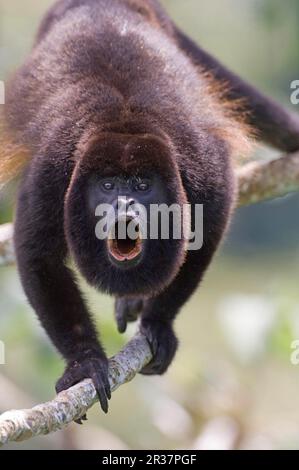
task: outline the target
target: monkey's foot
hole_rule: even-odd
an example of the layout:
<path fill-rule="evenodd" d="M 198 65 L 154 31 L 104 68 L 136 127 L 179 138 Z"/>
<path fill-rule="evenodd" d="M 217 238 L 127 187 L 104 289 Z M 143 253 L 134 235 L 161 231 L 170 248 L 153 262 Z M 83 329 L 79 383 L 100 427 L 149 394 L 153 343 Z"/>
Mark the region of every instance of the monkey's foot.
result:
<path fill-rule="evenodd" d="M 115 305 L 115 316 L 117 324 L 118 330 L 120 333 L 124 333 L 126 330 L 128 322 L 132 322 L 136 321 L 139 315 L 143 309 L 143 303 L 144 303 L 142 299 L 128 299 L 122 298 L 116 300 Z"/>
<path fill-rule="evenodd" d="M 102 410 L 106 413 L 108 412 L 108 401 L 111 397 L 111 391 L 108 376 L 108 359 L 102 354 L 97 356 L 79 358 L 68 365 L 62 377 L 58 381 L 56 385 L 56 392 L 59 393 L 86 379 L 91 379 L 97 392 Z M 82 424 L 81 419 L 85 420 L 87 416 L 84 416 L 77 420 L 78 424 Z"/>
<path fill-rule="evenodd" d="M 172 328 L 171 324 L 155 320 L 143 320 L 141 326 L 141 331 L 147 338 L 150 344 L 153 355 L 153 359 L 146 367 L 142 369 L 141 374 L 148 375 L 160 375 L 166 372 L 174 357 L 178 346 L 178 341 Z"/>

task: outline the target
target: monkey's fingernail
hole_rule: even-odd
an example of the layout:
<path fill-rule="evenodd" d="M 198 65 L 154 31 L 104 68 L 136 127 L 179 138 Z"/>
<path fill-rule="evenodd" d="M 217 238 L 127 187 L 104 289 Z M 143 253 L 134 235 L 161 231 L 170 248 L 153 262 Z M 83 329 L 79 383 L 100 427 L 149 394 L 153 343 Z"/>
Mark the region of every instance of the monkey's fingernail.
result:
<path fill-rule="evenodd" d="M 122 319 L 118 321 L 118 329 L 119 333 L 124 333 L 126 331 L 127 327 L 127 322 L 124 320 Z"/>

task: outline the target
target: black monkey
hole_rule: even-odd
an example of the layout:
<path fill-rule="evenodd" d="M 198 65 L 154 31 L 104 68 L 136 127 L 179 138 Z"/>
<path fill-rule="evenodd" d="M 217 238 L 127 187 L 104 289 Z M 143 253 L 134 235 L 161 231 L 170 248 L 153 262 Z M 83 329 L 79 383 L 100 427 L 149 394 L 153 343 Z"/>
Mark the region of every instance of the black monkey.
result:
<path fill-rule="evenodd" d="M 120 331 L 125 331 L 126 322 L 141 316 L 141 329 L 151 344 L 154 360 L 141 372 L 145 374 L 161 374 L 166 371 L 176 353 L 177 343 L 172 324 L 178 312 L 199 284 L 222 238 L 234 207 L 236 188 L 232 167 L 233 152 L 243 152 L 247 144 L 247 124 L 253 127 L 260 139 L 282 150 L 291 151 L 299 149 L 299 119 L 231 73 L 179 31 L 156 0 L 60 0 L 52 7 L 42 23 L 33 50 L 10 84 L 5 109 L 5 131 L 18 150 L 0 158 L 1 181 L 8 178 L 21 159 L 27 161 L 19 193 L 15 225 L 15 245 L 20 276 L 27 296 L 54 344 L 66 360 L 67 367 L 56 388 L 58 393 L 85 378 L 92 378 L 103 409 L 107 413 L 110 394 L 107 359 L 76 283 L 75 276 L 66 263 L 69 254 L 74 260 L 78 269 L 92 286 L 116 296 L 116 317 Z M 119 196 L 144 204 L 190 204 L 193 210 L 197 203 L 204 204 L 204 244 L 200 250 L 186 251 L 185 239 L 153 240 L 99 240 L 95 234 L 95 208 L 104 201 L 114 206 Z M 194 229 L 194 216 L 189 226 Z"/>

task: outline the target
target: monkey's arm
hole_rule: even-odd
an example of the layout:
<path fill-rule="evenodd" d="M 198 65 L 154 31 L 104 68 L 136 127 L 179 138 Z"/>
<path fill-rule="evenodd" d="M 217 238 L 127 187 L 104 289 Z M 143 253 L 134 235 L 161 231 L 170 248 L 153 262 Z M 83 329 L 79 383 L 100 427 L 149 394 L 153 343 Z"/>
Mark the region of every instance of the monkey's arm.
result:
<path fill-rule="evenodd" d="M 255 88 L 244 81 L 234 73 L 230 71 L 208 53 L 202 49 L 192 40 L 177 28 L 175 28 L 175 32 L 178 44 L 183 51 L 190 57 L 194 64 L 202 67 L 213 74 L 216 80 L 223 82 L 227 85 L 229 89 L 226 95 L 228 99 L 237 100 L 245 100 L 245 104 L 240 104 L 240 111 L 248 111 L 247 118 L 248 123 L 256 130 L 258 131 L 257 138 L 262 141 L 280 150 L 291 152 L 299 149 L 299 115 L 290 112 L 285 108 L 264 95 Z"/>
<path fill-rule="evenodd" d="M 187 252 L 187 258 L 178 275 L 169 287 L 159 295 L 145 302 L 141 320 L 141 330 L 147 337 L 151 346 L 154 359 L 142 370 L 142 374 L 149 375 L 163 374 L 167 369 L 171 363 L 177 350 L 178 342 L 173 329 L 173 324 L 176 317 L 180 310 L 197 288 L 211 260 L 216 248 L 213 242 L 208 241 L 201 250 Z"/>
<path fill-rule="evenodd" d="M 108 363 L 104 352 L 98 340 L 95 329 L 70 270 L 65 264 L 67 250 L 63 227 L 63 208 L 64 196 L 67 185 L 66 176 L 68 170 L 56 164 L 47 164 L 45 158 L 39 160 L 36 159 L 25 177 L 20 191 L 15 224 L 15 244 L 18 266 L 23 286 L 30 303 L 35 310 L 42 324 L 56 347 L 64 357 L 67 363 L 66 371 L 57 384 L 57 392 L 64 390 L 86 378 L 91 378 L 99 395 L 100 402 L 103 410 L 107 413 L 110 390 L 108 379 Z"/>

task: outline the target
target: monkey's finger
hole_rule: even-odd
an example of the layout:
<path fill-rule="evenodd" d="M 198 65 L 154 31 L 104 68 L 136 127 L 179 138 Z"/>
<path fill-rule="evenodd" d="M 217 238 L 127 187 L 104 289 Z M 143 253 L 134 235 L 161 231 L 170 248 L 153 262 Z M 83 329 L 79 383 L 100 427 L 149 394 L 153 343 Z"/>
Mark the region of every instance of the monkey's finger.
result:
<path fill-rule="evenodd" d="M 134 322 L 136 321 L 138 317 L 138 313 L 134 312 L 135 311 L 130 311 L 127 316 L 126 318 L 127 322 Z"/>
<path fill-rule="evenodd" d="M 111 389 L 109 381 L 109 377 L 108 374 L 105 373 L 104 372 L 102 377 L 103 379 L 103 384 L 105 389 L 106 395 L 109 401 L 111 398 Z"/>
<path fill-rule="evenodd" d="M 73 382 L 67 377 L 64 376 L 60 378 L 56 384 L 55 389 L 57 394 L 61 393 L 61 392 L 66 390 L 72 386 L 73 384 Z"/>
<path fill-rule="evenodd" d="M 127 322 L 128 310 L 126 301 L 123 299 L 117 299 L 115 303 L 115 317 L 119 333 L 123 333 L 126 331 L 127 327 Z"/>
<path fill-rule="evenodd" d="M 95 373 L 92 377 L 93 382 L 98 396 L 101 407 L 105 414 L 107 414 L 109 406 L 108 405 L 108 399 L 107 397 L 105 388 L 102 381 L 98 376 L 99 375 Z"/>
<path fill-rule="evenodd" d="M 81 425 L 85 424 L 81 421 L 87 421 L 88 419 L 86 414 L 84 414 L 84 415 L 79 418 L 79 419 L 73 421 L 77 424 Z"/>
<path fill-rule="evenodd" d="M 105 391 L 103 387 L 101 387 L 97 389 L 97 393 L 99 398 L 101 408 L 104 413 L 107 414 L 109 409 L 108 400 Z"/>
<path fill-rule="evenodd" d="M 108 406 L 108 401 L 104 387 L 98 385 L 97 388 L 97 393 L 102 411 L 106 414 L 108 413 L 109 405 Z"/>
<path fill-rule="evenodd" d="M 105 384 L 105 389 L 106 395 L 108 399 L 109 400 L 110 400 L 112 396 L 111 392 L 111 388 L 109 382 L 109 380 L 107 384 Z"/>
<path fill-rule="evenodd" d="M 127 315 L 128 319 L 128 321 L 132 321 L 133 322 L 137 320 L 139 315 L 141 314 L 144 306 L 144 301 L 141 299 L 133 299 L 135 300 L 130 300 L 128 304 L 128 310 L 129 310 Z"/>
<path fill-rule="evenodd" d="M 119 332 L 120 333 L 122 334 L 126 332 L 127 326 L 127 319 L 125 315 L 124 315 L 121 314 L 116 316 L 117 327 Z"/>

